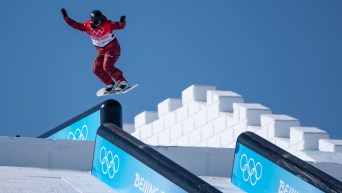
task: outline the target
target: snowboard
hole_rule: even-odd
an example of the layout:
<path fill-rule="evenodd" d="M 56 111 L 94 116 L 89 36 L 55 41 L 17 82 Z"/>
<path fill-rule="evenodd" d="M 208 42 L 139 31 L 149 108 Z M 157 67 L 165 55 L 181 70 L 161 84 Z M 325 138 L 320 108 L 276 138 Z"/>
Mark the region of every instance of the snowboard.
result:
<path fill-rule="evenodd" d="M 135 85 L 131 85 L 124 90 L 117 92 L 113 91 L 106 94 L 104 94 L 104 92 L 105 88 L 101 88 L 101 89 L 97 91 L 96 95 L 99 97 L 104 96 L 115 95 L 120 94 L 124 94 L 130 91 L 139 85 L 137 84 L 133 84 Z"/>

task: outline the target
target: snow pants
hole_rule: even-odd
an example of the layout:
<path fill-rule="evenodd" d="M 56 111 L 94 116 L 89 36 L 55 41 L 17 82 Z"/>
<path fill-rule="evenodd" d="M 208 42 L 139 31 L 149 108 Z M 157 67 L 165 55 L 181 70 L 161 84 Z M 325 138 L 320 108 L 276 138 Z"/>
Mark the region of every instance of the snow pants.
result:
<path fill-rule="evenodd" d="M 96 76 L 106 85 L 108 85 L 112 83 L 113 79 L 116 81 L 124 79 L 122 71 L 115 67 L 115 64 L 119 57 L 121 53 L 121 49 L 117 39 L 115 38 L 109 43 L 104 47 L 96 47 L 98 54 L 94 62 L 93 71 Z"/>

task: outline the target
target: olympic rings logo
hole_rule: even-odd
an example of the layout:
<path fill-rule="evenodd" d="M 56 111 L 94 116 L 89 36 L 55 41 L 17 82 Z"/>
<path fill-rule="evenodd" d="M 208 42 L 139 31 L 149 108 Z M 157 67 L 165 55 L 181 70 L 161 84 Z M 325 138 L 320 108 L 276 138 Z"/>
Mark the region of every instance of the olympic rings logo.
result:
<path fill-rule="evenodd" d="M 87 125 L 83 125 L 82 128 L 82 129 L 77 128 L 73 134 L 73 132 L 69 132 L 68 137 L 69 140 L 87 140 L 88 134 L 88 130 Z"/>
<path fill-rule="evenodd" d="M 99 29 L 95 29 L 91 28 L 90 30 L 93 35 L 97 36 L 101 36 L 104 32 L 104 28 L 103 27 Z"/>
<path fill-rule="evenodd" d="M 250 181 L 250 182 L 253 187 L 262 176 L 262 166 L 260 162 L 255 163 L 254 159 L 252 158 L 248 159 L 246 154 L 243 154 L 241 158 L 240 159 L 240 169 L 241 169 L 244 181 Z"/>
<path fill-rule="evenodd" d="M 112 179 L 115 175 L 118 172 L 120 163 L 119 156 L 117 155 L 113 155 L 112 151 L 107 151 L 105 147 L 102 147 L 100 151 L 100 162 L 102 166 L 102 173 L 106 175 L 107 173 L 110 179 Z"/>

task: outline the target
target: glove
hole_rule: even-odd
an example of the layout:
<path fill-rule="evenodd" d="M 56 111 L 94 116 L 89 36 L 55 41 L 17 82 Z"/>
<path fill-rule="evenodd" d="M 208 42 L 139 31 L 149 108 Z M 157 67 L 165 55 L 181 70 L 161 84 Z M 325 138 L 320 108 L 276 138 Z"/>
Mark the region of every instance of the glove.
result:
<path fill-rule="evenodd" d="M 121 23 L 125 23 L 126 21 L 126 16 L 121 16 L 120 21 Z"/>
<path fill-rule="evenodd" d="M 66 11 L 63 7 L 61 10 L 61 12 L 64 18 L 68 16 Z"/>

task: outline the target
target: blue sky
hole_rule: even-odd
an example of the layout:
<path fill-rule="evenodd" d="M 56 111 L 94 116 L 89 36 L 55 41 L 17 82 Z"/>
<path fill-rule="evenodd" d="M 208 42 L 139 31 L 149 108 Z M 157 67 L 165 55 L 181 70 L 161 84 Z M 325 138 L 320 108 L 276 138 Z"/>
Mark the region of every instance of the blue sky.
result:
<path fill-rule="evenodd" d="M 84 33 L 70 28 L 63 20 L 59 10 L 64 7 L 72 18 L 82 22 L 88 19 L 90 11 L 98 8 L 110 19 L 118 21 L 121 15 L 127 15 L 127 25 L 124 30 L 116 31 L 122 50 L 122 54 L 117 64 L 131 83 L 139 83 L 140 87 L 125 95 L 112 97 L 122 103 L 124 122 L 133 123 L 135 116 L 145 110 L 156 111 L 158 103 L 168 98 L 180 98 L 182 90 L 193 84 L 215 85 L 220 90 L 231 90 L 242 95 L 247 103 L 260 103 L 268 107 L 276 114 L 287 114 L 300 120 L 302 126 L 314 126 L 328 131 L 333 138 L 342 138 L 342 133 L 339 121 L 342 107 L 341 99 L 342 31 L 342 2 L 338 0 L 285 0 L 241 1 L 235 0 L 143 1 L 132 0 L 122 1 L 89 0 L 77 1 L 40 1 L 34 0 L 28 1 L 10 0 L 2 3 L 0 36 L 2 37 L 1 52 L 1 69 L 0 86 L 2 91 L 0 115 L 1 121 L 0 135 L 16 136 L 16 134 L 35 137 L 57 126 L 107 99 L 96 97 L 95 92 L 104 85 L 93 75 L 92 67 L 96 52 L 89 37 Z"/>

